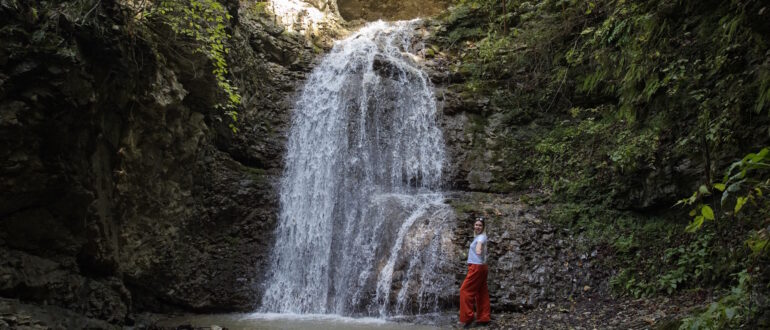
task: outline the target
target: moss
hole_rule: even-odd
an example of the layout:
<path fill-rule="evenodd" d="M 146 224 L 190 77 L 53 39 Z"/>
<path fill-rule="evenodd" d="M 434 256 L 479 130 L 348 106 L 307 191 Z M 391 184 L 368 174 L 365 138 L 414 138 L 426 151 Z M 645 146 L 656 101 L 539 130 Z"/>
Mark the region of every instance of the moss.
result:
<path fill-rule="evenodd" d="M 473 213 L 475 209 L 474 205 L 470 203 L 461 202 L 457 201 L 451 201 L 450 204 L 454 210 L 456 214 L 466 214 Z"/>
<path fill-rule="evenodd" d="M 242 167 L 244 171 L 249 177 L 252 180 L 259 183 L 264 182 L 266 181 L 267 173 L 265 169 L 245 166 Z"/>
<path fill-rule="evenodd" d="M 268 3 L 269 2 L 253 2 L 248 8 L 252 15 L 257 16 L 272 17 L 268 11 L 267 7 Z"/>
<path fill-rule="evenodd" d="M 701 137 L 706 136 L 706 148 L 717 150 L 720 159 L 740 155 L 732 146 L 758 144 L 747 135 L 736 133 L 748 110 L 762 111 L 766 104 L 768 64 L 763 59 L 769 38 L 758 35 L 734 9 L 735 3 L 723 3 L 709 10 L 689 2 L 673 4 L 660 1 L 628 2 L 600 1 L 590 10 L 578 5 L 545 3 L 537 6 L 515 0 L 510 8 L 525 8 L 526 16 L 505 18 L 511 23 L 509 34 L 501 30 L 502 15 L 491 1 L 465 1 L 442 19 L 447 30 L 437 37 L 435 44 L 461 58 L 454 70 L 469 78 L 462 86 L 460 94 L 463 99 L 490 98 L 490 109 L 500 109 L 510 135 L 533 122 L 543 125 L 541 131 L 551 130 L 547 137 L 540 134 L 529 141 L 511 141 L 499 154 L 511 164 L 495 175 L 493 189 L 507 192 L 510 186 L 528 186 L 517 181 L 533 176 L 540 179 L 527 179 L 578 199 L 593 187 L 609 187 L 602 193 L 625 197 L 630 191 L 642 189 L 634 178 L 662 165 L 663 161 L 686 158 L 701 160 L 704 149 Z M 723 54 L 745 54 L 747 62 Z M 467 33 L 473 27 L 482 29 L 484 33 Z M 763 119 L 754 125 L 767 125 L 767 120 Z M 602 196 L 588 196 L 594 201 Z M 673 11 L 683 15 L 668 15 Z"/>
<path fill-rule="evenodd" d="M 228 246 L 233 247 L 237 247 L 241 245 L 241 238 L 232 236 L 226 235 L 225 234 L 224 239 Z"/>
<path fill-rule="evenodd" d="M 545 218 L 556 226 L 569 229 L 573 236 L 579 238 L 578 250 L 584 253 L 600 250 L 607 252 L 611 256 L 604 259 L 605 266 L 619 271 L 609 280 L 615 294 L 639 297 L 661 294 L 670 294 L 674 291 L 684 289 L 710 285 L 719 286 L 731 284 L 730 276 L 746 266 L 746 254 L 728 245 L 717 244 L 714 231 L 710 231 L 700 235 L 692 235 L 684 232 L 685 223 L 666 217 L 652 217 L 648 215 L 625 211 L 613 211 L 601 206 L 571 203 L 554 204 Z"/>
<path fill-rule="evenodd" d="M 465 0 L 442 18 L 444 28 L 431 42 L 454 58 L 450 69 L 465 80 L 449 87 L 467 104 L 468 132 L 474 137 L 470 161 L 494 154 L 493 178 L 487 185 L 491 191 L 544 190 L 542 201 L 525 195 L 519 199 L 527 205 L 545 205 L 549 222 L 571 232 L 584 252 L 601 251 L 608 269 L 618 270 L 610 283 L 617 294 L 636 296 L 658 295 L 702 287 L 720 290 L 737 283 L 733 275 L 747 266 L 746 230 L 734 223 L 694 235 L 683 232 L 689 218 L 672 204 L 720 173 L 736 159 L 769 144 L 770 64 L 767 58 L 770 35 L 765 24 L 757 24 L 761 1 L 712 2 L 647 0 L 577 2 L 553 1 L 538 2 L 510 1 L 511 13 L 500 12 L 498 2 L 488 0 Z M 768 206 L 759 204 L 757 213 L 767 219 Z M 466 213 L 480 210 L 473 204 L 460 207 Z M 484 106 L 478 106 L 480 100 L 488 100 Z"/>
<path fill-rule="evenodd" d="M 512 182 L 494 182 L 497 180 L 493 180 L 493 182 L 490 186 L 490 191 L 498 193 L 507 193 L 516 191 L 518 187 Z"/>

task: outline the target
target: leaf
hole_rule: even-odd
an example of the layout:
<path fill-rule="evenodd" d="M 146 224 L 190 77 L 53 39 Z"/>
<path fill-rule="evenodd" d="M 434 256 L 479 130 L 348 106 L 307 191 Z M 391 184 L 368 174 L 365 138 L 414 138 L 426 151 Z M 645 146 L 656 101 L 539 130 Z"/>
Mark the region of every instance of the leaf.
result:
<path fill-rule="evenodd" d="M 704 221 L 704 217 L 702 216 L 698 216 L 684 229 L 688 232 L 692 232 L 691 233 L 696 231 L 702 227 Z"/>
<path fill-rule="evenodd" d="M 720 205 L 724 205 L 729 195 L 731 194 L 727 191 L 725 191 L 722 196 L 720 203 Z"/>
<path fill-rule="evenodd" d="M 705 185 L 701 185 L 699 188 L 699 192 L 704 195 L 706 195 L 710 193 L 708 187 Z"/>
<path fill-rule="evenodd" d="M 768 148 L 763 148 L 760 152 L 752 157 L 752 162 L 757 163 L 761 162 L 767 155 L 768 153 Z"/>
<path fill-rule="evenodd" d="M 744 181 L 745 180 L 741 180 L 741 181 L 736 182 L 729 185 L 726 189 L 727 192 L 732 192 L 730 193 L 737 192 L 739 189 L 740 191 L 741 186 Z"/>
<path fill-rule="evenodd" d="M 729 307 L 731 308 L 726 308 L 724 311 L 725 315 L 727 318 L 728 319 L 733 319 L 736 313 L 736 308 L 734 307 Z"/>
<path fill-rule="evenodd" d="M 705 204 L 701 210 L 701 213 L 705 219 L 710 220 L 715 220 L 713 211 L 711 207 Z"/>
<path fill-rule="evenodd" d="M 689 212 L 689 216 L 694 217 L 696 214 L 696 210 L 694 209 Z"/>
<path fill-rule="evenodd" d="M 689 199 L 688 204 L 691 204 L 695 202 L 697 198 L 697 192 L 694 192 L 692 196 Z"/>
<path fill-rule="evenodd" d="M 751 238 L 746 241 L 747 244 L 752 251 L 752 255 L 757 256 L 761 252 L 765 251 L 765 248 L 770 240 L 767 237 L 766 232 L 762 231 L 758 233 L 753 234 Z"/>
<path fill-rule="evenodd" d="M 589 34 L 594 32 L 595 28 L 594 27 L 590 27 L 588 28 L 587 28 L 581 32 L 581 35 L 584 35 Z"/>
<path fill-rule="evenodd" d="M 748 197 L 744 196 L 742 196 L 737 198 L 736 204 L 734 209 L 734 213 L 738 213 L 748 200 Z"/>
<path fill-rule="evenodd" d="M 715 189 L 719 190 L 720 191 L 724 191 L 726 187 L 725 184 L 721 183 L 717 183 L 713 185 Z"/>

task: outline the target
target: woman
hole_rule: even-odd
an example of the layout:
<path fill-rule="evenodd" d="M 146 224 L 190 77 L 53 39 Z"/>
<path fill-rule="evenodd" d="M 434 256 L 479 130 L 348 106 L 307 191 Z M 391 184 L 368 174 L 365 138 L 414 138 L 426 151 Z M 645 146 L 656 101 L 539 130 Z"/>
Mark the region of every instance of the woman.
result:
<path fill-rule="evenodd" d="M 486 264 L 487 241 L 487 237 L 484 233 L 485 225 L 484 218 L 480 217 L 474 221 L 474 231 L 475 237 L 470 246 L 468 254 L 468 273 L 460 289 L 460 315 L 459 320 L 462 325 L 467 326 L 474 320 L 474 303 L 476 312 L 476 321 L 480 324 L 485 324 L 490 322 L 490 305 L 487 281 L 488 268 Z"/>

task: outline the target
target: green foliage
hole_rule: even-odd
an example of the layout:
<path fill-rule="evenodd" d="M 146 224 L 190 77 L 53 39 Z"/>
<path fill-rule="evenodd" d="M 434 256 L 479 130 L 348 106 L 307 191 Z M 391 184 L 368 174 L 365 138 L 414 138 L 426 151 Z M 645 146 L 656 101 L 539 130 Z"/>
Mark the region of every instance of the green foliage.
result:
<path fill-rule="evenodd" d="M 612 291 L 619 295 L 627 295 L 638 298 L 664 294 L 670 294 L 684 289 L 719 284 L 731 274 L 739 271 L 745 267 L 747 261 L 741 257 L 743 251 L 717 245 L 716 233 L 712 231 L 696 236 L 684 233 L 681 225 L 664 218 L 651 218 L 635 213 L 609 210 L 602 206 L 570 203 L 554 204 L 548 216 L 549 221 L 562 228 L 568 228 L 573 236 L 582 244 L 576 248 L 583 253 L 599 249 L 611 249 L 614 258 L 605 261 L 605 266 L 618 271 L 609 281 Z"/>
<path fill-rule="evenodd" d="M 635 226 L 633 215 L 607 210 L 601 206 L 573 203 L 561 203 L 554 206 L 547 216 L 549 221 L 563 228 L 568 228 L 572 231 L 574 236 L 579 236 L 585 238 L 584 245 L 577 247 L 583 252 L 588 252 L 602 245 L 624 245 L 626 242 L 615 242 L 618 240 L 630 240 L 627 236 L 629 234 L 628 227 Z M 627 242 L 628 245 L 626 251 L 632 251 L 635 246 L 632 238 L 630 238 L 631 242 Z"/>
<path fill-rule="evenodd" d="M 599 149 L 591 152 L 607 152 L 607 150 L 598 146 L 607 131 L 611 130 L 612 122 L 590 117 L 580 121 L 576 126 L 572 121 L 565 121 L 560 123 L 543 139 L 535 146 L 535 150 L 540 156 L 539 161 L 541 176 L 544 184 L 551 187 L 555 192 L 563 192 L 570 196 L 581 194 L 585 189 L 593 184 L 593 180 L 587 179 L 582 171 L 589 170 L 587 162 L 594 159 L 593 155 L 583 158 L 572 157 L 571 150 L 579 148 L 584 144 L 596 145 Z M 594 170 L 608 169 L 609 163 L 605 161 L 594 165 Z"/>
<path fill-rule="evenodd" d="M 644 267 L 639 267 L 631 263 L 621 269 L 621 271 L 610 279 L 610 284 L 614 291 L 621 294 L 628 294 L 637 298 L 650 296 L 660 293 L 670 294 L 679 289 L 713 282 L 716 278 L 713 262 L 718 259 L 713 255 L 710 246 L 713 239 L 713 234 L 700 236 L 686 244 L 664 249 L 662 254 L 655 256 L 654 261 Z M 660 248 L 667 242 L 660 240 L 653 246 Z M 619 249 L 619 253 L 627 253 L 626 251 Z"/>
<path fill-rule="evenodd" d="M 764 109 L 766 105 L 770 104 L 770 74 L 768 68 L 764 68 L 761 74 L 759 91 L 759 95 L 757 99 L 755 110 L 758 113 Z"/>
<path fill-rule="evenodd" d="M 232 18 L 224 7 L 217 0 L 192 0 L 188 1 L 170 0 L 165 0 L 160 2 L 150 15 L 159 15 L 176 33 L 194 39 L 198 45 L 196 50 L 206 55 L 214 67 L 212 73 L 216 77 L 217 83 L 226 96 L 226 101 L 216 106 L 223 109 L 233 122 L 237 122 L 237 108 L 241 102 L 241 97 L 236 88 L 227 77 L 229 72 L 226 57 L 229 52 L 227 42 L 230 36 L 226 31 L 226 21 Z M 230 128 L 237 133 L 236 127 L 231 123 Z"/>
<path fill-rule="evenodd" d="M 618 96 L 620 113 L 631 121 L 644 115 L 647 107 L 657 99 L 684 107 L 696 107 L 699 111 L 712 113 L 712 119 L 721 111 L 734 111 L 745 101 L 732 95 L 719 92 L 726 89 L 748 96 L 762 89 L 761 83 L 752 82 L 753 70 L 738 71 L 734 70 L 739 60 L 731 55 L 740 49 L 750 59 L 762 59 L 765 46 L 762 38 L 745 23 L 745 16 L 737 2 L 724 2 L 715 10 L 708 12 L 686 2 L 679 3 L 616 1 L 606 3 L 609 13 L 601 23 L 585 28 L 581 34 L 586 39 L 570 57 L 573 66 L 588 65 L 580 90 L 589 93 L 613 94 Z M 701 15 L 697 23 L 681 22 L 682 16 Z M 711 48 L 709 53 L 699 54 L 695 52 L 698 47 Z M 755 104 L 758 110 L 763 107 L 761 93 Z M 681 11 L 680 15 L 667 15 L 673 10 Z M 676 30 L 680 25 L 684 30 Z"/>
<path fill-rule="evenodd" d="M 753 4 L 730 1 L 704 7 L 693 1 L 619 1 L 615 0 L 583 1 L 508 1 L 510 12 L 503 13 L 500 2 L 489 0 L 462 0 L 444 19 L 447 28 L 440 46 L 460 58 L 451 67 L 455 73 L 466 78 L 459 94 L 490 98 L 489 108 L 502 113 L 506 143 L 495 152 L 510 165 L 495 173 L 493 187 L 527 186 L 538 185 L 553 191 L 560 201 L 580 200 L 620 205 L 629 203 L 628 196 L 647 189 L 638 178 L 659 172 L 675 161 L 686 159 L 696 165 L 702 162 L 705 154 L 712 154 L 707 166 L 714 167 L 741 152 L 735 146 L 752 146 L 757 139 L 752 130 L 768 123 L 765 117 L 750 117 L 766 107 L 770 62 L 766 58 L 768 38 L 748 21 L 746 11 Z M 508 33 L 502 29 L 502 21 L 510 23 Z M 719 218 L 721 210 L 713 209 L 714 218 Z"/>
<path fill-rule="evenodd" d="M 661 146 L 661 130 L 656 127 L 630 127 L 622 121 L 617 121 L 610 113 L 615 108 L 609 107 L 586 109 L 574 107 L 570 110 L 572 118 L 559 123 L 534 146 L 538 161 L 537 171 L 541 173 L 542 183 L 557 193 L 564 193 L 566 198 L 573 196 L 581 196 L 587 198 L 607 190 L 596 190 L 591 187 L 602 186 L 608 190 L 615 188 L 616 176 L 628 173 L 634 173 L 647 168 L 653 168 L 657 160 L 656 150 Z M 575 157 L 574 150 L 585 150 L 580 157 Z"/>
<path fill-rule="evenodd" d="M 697 206 L 689 213 L 694 218 L 686 230 L 693 232 L 701 230 L 705 221 L 716 220 L 715 212 L 704 198 L 721 192 L 720 204 L 714 206 L 722 211 L 722 219 L 736 219 L 740 214 L 750 221 L 752 214 L 759 213 L 761 228 L 749 231 L 745 244 L 749 251 L 747 258 L 751 264 L 738 275 L 738 285 L 718 301 L 713 303 L 703 312 L 685 319 L 681 329 L 738 328 L 756 315 L 757 307 L 751 303 L 754 290 L 749 283 L 757 279 L 748 272 L 756 265 L 767 261 L 770 237 L 768 233 L 769 227 L 764 227 L 767 223 L 768 200 L 763 196 L 770 186 L 770 180 L 766 180 L 767 175 L 766 170 L 770 169 L 770 149 L 764 148 L 756 153 L 750 153 L 738 161 L 731 164 L 726 171 L 721 183 L 712 184 L 713 190 L 704 184 L 691 197 L 681 200 L 676 204 Z M 748 212 L 744 207 L 749 202 L 758 209 Z"/>
<path fill-rule="evenodd" d="M 509 34 L 502 33 L 498 21 L 500 13 L 499 1 L 461 1 L 459 11 L 490 15 L 485 34 L 467 39 L 460 53 L 463 60 L 456 71 L 469 73 L 468 89 L 479 93 L 479 86 L 507 86 L 506 93 L 491 92 L 492 103 L 510 114 L 511 119 L 549 117 L 551 109 L 567 103 L 562 113 L 571 108 L 610 109 L 595 116 L 594 121 L 607 120 L 616 134 L 609 137 L 619 142 L 601 153 L 592 152 L 587 144 L 571 143 L 572 149 L 610 157 L 590 160 L 586 163 L 610 163 L 614 170 L 604 174 L 625 176 L 659 166 L 660 158 L 700 157 L 705 149 L 724 151 L 748 138 L 741 129 L 741 120 L 750 108 L 763 109 L 769 85 L 765 59 L 766 40 L 748 25 L 740 3 L 725 2 L 709 10 L 690 2 L 644 1 L 594 1 L 590 2 L 548 1 L 535 6 L 523 1 L 511 1 L 510 5 L 518 15 L 511 20 L 518 22 Z M 546 172 L 544 183 L 577 180 Z M 667 156 L 658 154 L 663 141 L 672 141 L 676 145 Z M 583 125 L 584 117 L 566 122 L 556 119 L 566 127 Z M 582 176 L 598 172 L 583 168 L 573 168 L 569 172 L 583 172 Z M 448 31 L 450 36 L 463 30 L 458 28 Z M 554 142 L 552 137 L 545 137 L 544 144 Z M 594 184 L 603 184 L 604 180 L 589 180 Z M 681 130 L 683 125 L 693 128 Z"/>
<path fill-rule="evenodd" d="M 730 293 L 722 297 L 717 301 L 712 303 L 702 312 L 684 319 L 679 329 L 684 330 L 709 329 L 723 329 L 728 328 L 733 329 L 742 328 L 750 319 L 751 315 L 757 312 L 757 305 L 751 303 L 751 277 L 745 270 L 735 275 L 738 277 L 738 285 L 733 288 Z"/>
<path fill-rule="evenodd" d="M 267 7 L 268 3 L 267 1 L 255 1 L 257 2 L 253 2 L 249 8 L 254 14 L 259 15 L 267 15 L 268 11 Z"/>
<path fill-rule="evenodd" d="M 702 315 L 685 322 L 688 328 L 745 326 L 753 314 L 747 307 L 746 298 L 768 290 L 769 276 L 751 272 L 768 259 L 770 204 L 767 198 L 767 151 L 742 156 L 770 142 L 768 108 L 770 101 L 770 61 L 767 57 L 770 38 L 757 13 L 764 5 L 757 0 L 712 2 L 651 0 L 639 1 L 617 0 L 577 1 L 573 0 L 507 1 L 511 12 L 503 13 L 500 0 L 460 0 L 457 7 L 445 17 L 447 30 L 438 42 L 444 52 L 454 54 L 453 74 L 463 78 L 457 94 L 491 100 L 481 116 L 502 118 L 501 128 L 494 132 L 503 143 L 494 154 L 504 160 L 493 180 L 526 188 L 536 187 L 551 193 L 549 221 L 577 236 L 580 250 L 609 249 L 612 255 L 607 266 L 618 271 L 610 282 L 616 294 L 644 297 L 706 287 L 717 292 L 731 286 L 750 293 L 741 296 L 730 293 Z M 678 204 L 687 206 L 692 221 L 685 226 L 680 209 L 667 207 L 705 180 L 706 184 Z M 472 134 L 488 134 L 490 127 L 474 127 Z M 726 169 L 726 177 L 714 179 L 714 174 Z M 744 159 L 729 166 L 738 156 Z"/>
<path fill-rule="evenodd" d="M 613 248 L 620 253 L 624 253 L 625 254 L 630 252 L 636 248 L 638 248 L 639 244 L 638 240 L 633 239 L 635 234 L 631 233 L 627 235 L 622 235 L 617 238 L 613 243 Z"/>
<path fill-rule="evenodd" d="M 676 288 L 687 281 L 689 285 L 702 282 L 708 282 L 713 279 L 710 278 L 714 269 L 710 255 L 710 245 L 713 240 L 713 234 L 700 236 L 688 244 L 666 249 L 663 254 L 663 263 L 674 264 L 676 268 L 667 272 L 660 277 L 657 282 L 657 289 L 671 294 Z"/>
<path fill-rule="evenodd" d="M 749 233 L 749 237 L 746 241 L 746 244 L 749 248 L 751 252 L 751 259 L 757 260 L 767 256 L 768 250 L 768 246 L 770 246 L 770 229 L 766 228 L 764 228 L 757 230 L 753 230 Z"/>
<path fill-rule="evenodd" d="M 711 221 L 717 218 L 712 207 L 705 202 L 705 198 L 712 195 L 715 190 L 721 194 L 720 203 L 713 206 L 724 211 L 722 217 L 734 219 L 749 201 L 754 205 L 761 205 L 767 202 L 764 194 L 770 187 L 770 180 L 765 180 L 762 171 L 770 169 L 770 149 L 765 148 L 757 153 L 750 153 L 740 160 L 730 165 L 725 174 L 721 183 L 712 184 L 713 190 L 704 184 L 688 198 L 678 201 L 676 205 L 695 205 L 694 209 L 690 210 L 690 216 L 694 218 L 687 228 L 688 232 L 694 232 L 702 228 L 705 221 Z"/>

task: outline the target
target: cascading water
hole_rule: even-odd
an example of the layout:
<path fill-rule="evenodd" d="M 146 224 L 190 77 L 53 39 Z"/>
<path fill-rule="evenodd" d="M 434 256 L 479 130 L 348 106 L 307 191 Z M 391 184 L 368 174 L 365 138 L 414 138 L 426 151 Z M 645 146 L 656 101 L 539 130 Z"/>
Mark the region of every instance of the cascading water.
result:
<path fill-rule="evenodd" d="M 435 312 L 442 302 L 454 295 L 454 277 L 449 275 L 453 210 L 444 204 L 442 195 L 438 192 L 445 155 L 442 135 L 435 118 L 436 106 L 428 77 L 416 64 L 411 36 L 415 28 L 415 22 L 377 23 L 369 25 L 345 40 L 338 42 L 311 75 L 296 106 L 289 138 L 285 172 L 281 182 L 279 223 L 276 232 L 271 264 L 260 309 L 264 312 L 297 313 L 330 313 L 344 315 L 386 316 Z"/>

